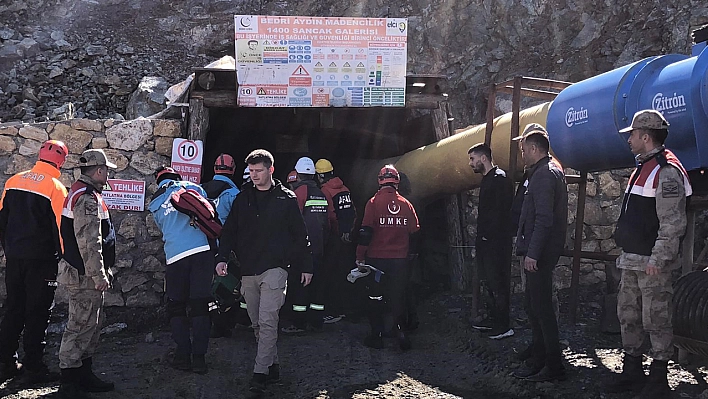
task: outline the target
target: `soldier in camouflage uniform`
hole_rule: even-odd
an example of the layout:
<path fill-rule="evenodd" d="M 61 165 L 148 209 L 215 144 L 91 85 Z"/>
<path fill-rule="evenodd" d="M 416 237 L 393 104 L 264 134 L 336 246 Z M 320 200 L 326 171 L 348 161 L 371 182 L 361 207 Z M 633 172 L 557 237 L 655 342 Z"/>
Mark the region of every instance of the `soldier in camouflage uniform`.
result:
<path fill-rule="evenodd" d="M 618 315 L 620 320 L 623 345 L 625 355 L 623 372 L 611 383 L 610 391 L 641 391 L 640 397 L 644 399 L 669 397 L 670 391 L 667 380 L 667 364 L 673 353 L 672 298 L 673 294 L 671 272 L 679 266 L 678 257 L 680 242 L 686 227 L 686 202 L 692 191 L 687 174 L 677 157 L 663 145 L 668 133 L 669 124 L 659 112 L 652 110 L 646 110 L 635 113 L 631 126 L 619 132 L 630 133 L 628 140 L 631 151 L 635 154 L 638 166 L 631 176 L 623 201 L 623 205 L 615 234 L 615 242 L 623 249 L 616 263 L 622 273 L 618 299 Z M 642 368 L 642 347 L 646 332 L 650 334 L 653 361 L 648 379 Z"/>
<path fill-rule="evenodd" d="M 72 185 L 62 211 L 61 232 L 65 250 L 64 258 L 59 266 L 58 282 L 66 286 L 69 294 L 69 318 L 62 340 L 59 352 L 61 375 L 61 385 L 59 391 L 63 398 L 81 398 L 86 397 L 84 392 L 106 392 L 114 389 L 114 384 L 100 380 L 92 371 L 92 356 L 97 347 L 102 323 L 105 317 L 103 310 L 104 291 L 109 290 L 110 282 L 108 271 L 115 261 L 115 232 L 109 217 L 108 209 L 102 197 L 101 193 L 108 179 L 108 170 L 117 166 L 108 161 L 103 150 L 92 149 L 83 152 L 79 160 L 82 176 Z"/>

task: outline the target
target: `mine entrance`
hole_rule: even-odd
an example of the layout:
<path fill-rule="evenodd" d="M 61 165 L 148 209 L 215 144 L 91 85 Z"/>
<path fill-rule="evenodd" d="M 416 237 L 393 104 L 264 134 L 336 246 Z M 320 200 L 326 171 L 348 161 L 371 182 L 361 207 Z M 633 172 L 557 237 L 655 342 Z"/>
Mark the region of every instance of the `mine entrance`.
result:
<path fill-rule="evenodd" d="M 256 108 L 236 107 L 236 91 L 227 84 L 220 86 L 219 80 L 234 81 L 222 71 L 198 70 L 190 96 L 190 117 L 189 138 L 203 140 L 205 144 L 202 181 L 208 181 L 213 177 L 213 160 L 222 152 L 231 154 L 238 164 L 234 180 L 240 185 L 246 155 L 255 148 L 264 148 L 272 152 L 275 158 L 275 177 L 283 182 L 299 157 L 308 156 L 315 160 L 326 157 L 334 164 L 335 172 L 351 189 L 361 220 L 365 201 L 374 193 L 356 189 L 362 179 L 376 179 L 360 170 L 361 165 L 399 156 L 442 138 L 435 128 L 431 110 L 448 101 L 442 93 L 439 77 L 410 77 L 407 92 L 407 106 L 403 108 Z M 421 249 L 421 269 L 419 276 L 422 280 L 435 281 L 434 287 L 450 287 L 445 282 L 449 273 L 447 232 L 449 231 L 443 198 L 416 205 L 423 229 L 424 242 Z M 199 87 L 200 74 L 216 73 L 209 90 Z M 405 196 L 405 184 L 400 189 Z M 451 228 L 460 229 L 459 223 Z"/>

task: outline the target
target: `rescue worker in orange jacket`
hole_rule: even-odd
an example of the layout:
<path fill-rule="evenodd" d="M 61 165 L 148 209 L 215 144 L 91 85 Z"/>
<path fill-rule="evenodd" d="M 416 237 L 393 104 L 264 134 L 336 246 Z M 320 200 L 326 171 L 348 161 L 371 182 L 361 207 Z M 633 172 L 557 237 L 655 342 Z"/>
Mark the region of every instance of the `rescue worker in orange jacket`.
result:
<path fill-rule="evenodd" d="M 22 365 L 18 363 L 16 351 L 19 346 L 19 338 L 23 331 L 24 367 L 28 372 L 28 382 L 33 383 L 54 380 L 59 376 L 49 372 L 42 359 L 45 345 L 45 332 L 49 321 L 56 285 L 58 262 L 62 254 L 60 230 L 62 207 L 68 191 L 59 180 L 61 168 L 68 153 L 66 145 L 60 141 L 48 140 L 40 147 L 38 160 L 32 169 L 14 175 L 6 182 L 0 203 L 0 237 L 6 258 L 6 283 L 7 296 L 5 317 L 0 325 L 0 383 L 22 372 Z"/>
<path fill-rule="evenodd" d="M 383 348 L 383 338 L 384 322 L 383 317 L 385 304 L 389 306 L 393 319 L 393 326 L 400 348 L 404 350 L 410 349 L 411 344 L 401 327 L 405 323 L 406 313 L 405 297 L 409 271 L 408 260 L 415 257 L 414 250 L 410 244 L 412 235 L 420 229 L 418 218 L 413 205 L 397 191 L 401 179 L 399 173 L 393 165 L 385 165 L 378 174 L 379 191 L 367 202 L 359 234 L 359 244 L 356 251 L 356 264 L 362 272 L 370 271 L 373 276 L 368 277 L 369 289 L 369 317 L 371 325 L 371 335 L 366 338 L 365 345 L 374 348 Z"/>

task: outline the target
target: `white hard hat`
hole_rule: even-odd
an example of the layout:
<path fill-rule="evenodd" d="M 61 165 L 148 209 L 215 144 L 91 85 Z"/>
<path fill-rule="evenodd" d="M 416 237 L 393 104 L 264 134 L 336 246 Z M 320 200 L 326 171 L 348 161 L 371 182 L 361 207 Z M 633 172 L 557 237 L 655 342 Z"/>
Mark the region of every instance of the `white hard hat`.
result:
<path fill-rule="evenodd" d="M 305 174 L 309 174 L 313 175 L 316 173 L 315 164 L 311 158 L 307 157 L 301 157 L 297 162 L 295 166 L 296 173 Z"/>
<path fill-rule="evenodd" d="M 251 181 L 250 176 L 250 171 L 248 166 L 247 166 L 244 171 L 243 176 L 243 181 L 246 183 Z"/>

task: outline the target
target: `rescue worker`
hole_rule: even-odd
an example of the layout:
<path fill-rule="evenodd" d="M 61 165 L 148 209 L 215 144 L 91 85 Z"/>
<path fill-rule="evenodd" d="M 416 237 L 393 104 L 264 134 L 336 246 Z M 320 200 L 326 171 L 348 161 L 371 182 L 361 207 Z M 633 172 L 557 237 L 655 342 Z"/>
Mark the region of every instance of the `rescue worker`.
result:
<path fill-rule="evenodd" d="M 385 304 L 389 305 L 393 320 L 393 329 L 400 348 L 404 350 L 410 349 L 411 343 L 401 327 L 406 321 L 406 287 L 409 279 L 408 260 L 416 255 L 410 245 L 411 235 L 417 232 L 420 228 L 416 212 L 412 204 L 397 192 L 400 181 L 400 174 L 393 165 L 385 165 L 378 174 L 379 190 L 366 204 L 359 234 L 359 241 L 356 251 L 356 263 L 361 272 L 370 272 L 370 265 L 379 271 L 369 275 L 369 302 L 368 311 L 371 328 L 371 333 L 365 340 L 365 345 L 372 348 L 383 349 L 384 315 Z"/>
<path fill-rule="evenodd" d="M 308 285 L 312 278 L 312 261 L 309 253 L 306 228 L 294 193 L 272 177 L 274 171 L 272 155 L 268 151 L 260 149 L 250 153 L 246 159 L 253 184 L 248 184 L 236 198 L 221 235 L 216 271 L 221 277 L 228 273 L 227 259 L 233 250 L 241 264 L 242 280 L 241 292 L 248 303 L 248 312 L 258 347 L 252 378 L 249 385 L 249 391 L 252 397 L 263 397 L 267 383 L 279 381 L 280 371 L 277 346 L 279 311 L 285 300 L 285 291 L 289 273 L 300 276 L 299 284 Z"/>
<path fill-rule="evenodd" d="M 610 391 L 641 391 L 639 397 L 645 399 L 670 397 L 671 392 L 667 380 L 667 365 L 674 352 L 672 319 L 673 305 L 672 271 L 679 267 L 678 256 L 681 240 L 685 233 L 687 221 L 686 212 L 687 198 L 693 193 L 686 171 L 676 156 L 663 146 L 668 134 L 669 124 L 660 112 L 653 110 L 644 110 L 635 113 L 630 127 L 620 130 L 620 133 L 629 133 L 628 142 L 630 150 L 636 157 L 637 167 L 630 177 L 614 237 L 617 244 L 623 249 L 616 262 L 621 274 L 617 308 L 620 323 L 624 358 L 623 371 L 610 386 Z M 642 368 L 642 347 L 646 332 L 650 335 L 652 361 L 648 379 Z"/>
<path fill-rule="evenodd" d="M 287 175 L 286 179 L 286 183 L 288 187 L 292 190 L 293 190 L 293 184 L 297 182 L 297 171 L 293 170 Z"/>
<path fill-rule="evenodd" d="M 45 337 L 55 293 L 58 262 L 62 254 L 60 236 L 61 210 L 68 191 L 58 179 L 68 152 L 66 145 L 60 141 L 50 140 L 42 143 L 37 161 L 31 170 L 18 173 L 7 180 L 0 201 L 0 239 L 6 256 L 6 267 L 5 282 L 7 297 L 5 304 L 5 315 L 0 326 L 0 383 L 17 375 L 24 369 L 28 371 L 27 382 L 32 383 L 55 380 L 57 375 L 49 371 L 43 360 Z M 19 346 L 19 338 L 23 331 L 24 360 L 19 364 L 16 352 Z"/>
<path fill-rule="evenodd" d="M 297 180 L 292 185 L 301 212 L 306 225 L 313 265 L 313 279 L 307 288 L 298 283 L 298 276 L 290 276 L 288 297 L 288 301 L 292 303 L 293 317 L 293 324 L 282 329 L 286 333 L 296 333 L 305 331 L 308 325 L 315 330 L 321 330 L 324 319 L 324 290 L 327 288 L 323 277 L 323 259 L 325 240 L 329 232 L 329 227 L 327 215 L 327 199 L 315 182 L 315 165 L 312 159 L 303 156 L 296 163 Z"/>
<path fill-rule="evenodd" d="M 108 160 L 106 154 L 101 149 L 91 149 L 83 152 L 79 160 L 81 175 L 71 187 L 62 211 L 61 233 L 64 245 L 64 259 L 59 265 L 58 282 L 66 287 L 69 295 L 69 317 L 62 339 L 59 351 L 59 364 L 61 371 L 60 395 L 65 398 L 82 398 L 85 392 L 106 392 L 114 389 L 114 383 L 102 381 L 92 371 L 92 358 L 98 346 L 102 325 L 105 319 L 105 313 L 103 308 L 104 292 L 110 288 L 111 278 L 110 270 L 115 263 L 115 230 L 110 218 L 108 209 L 101 194 L 107 182 L 109 169 L 115 169 L 116 165 Z"/>
<path fill-rule="evenodd" d="M 514 373 L 517 378 L 532 382 L 563 380 L 566 376 L 559 344 L 557 319 L 553 307 L 553 271 L 565 246 L 568 209 L 568 198 L 564 172 L 555 163 L 549 153 L 550 147 L 547 132 L 540 124 L 524 130 L 526 134 L 521 137 L 521 154 L 528 176 L 528 181 L 521 210 L 517 235 L 516 254 L 524 256 L 522 264 L 526 274 L 526 296 L 529 306 L 529 318 L 532 329 L 532 359 L 527 360 L 527 367 Z"/>
<path fill-rule="evenodd" d="M 232 178 L 235 172 L 235 163 L 233 157 L 228 154 L 222 153 L 216 159 L 214 163 L 214 176 L 212 180 L 207 182 L 202 185 L 206 193 L 207 198 L 213 202 L 220 222 L 223 225 L 231 209 L 234 200 L 240 191 L 234 182 Z M 212 338 L 229 337 L 232 335 L 232 328 L 236 325 L 237 313 L 245 313 L 245 309 L 238 307 L 232 307 L 228 309 L 221 309 L 212 313 L 212 326 L 210 335 Z M 234 267 L 230 269 L 230 274 L 234 274 L 238 279 L 238 269 Z"/>
<path fill-rule="evenodd" d="M 473 324 L 473 328 L 487 332 L 489 339 L 501 339 L 515 335 L 513 330 L 510 326 L 510 299 L 512 239 L 509 227 L 511 223 L 511 210 L 513 195 L 513 183 L 502 169 L 493 164 L 491 148 L 487 144 L 481 143 L 472 147 L 468 150 L 469 164 L 475 172 L 483 175 L 480 187 L 477 226 L 477 233 L 475 245 L 477 261 L 483 274 L 492 307 L 488 319 L 481 322 Z"/>
<path fill-rule="evenodd" d="M 354 222 L 356 218 L 356 212 L 349 189 L 345 186 L 340 178 L 335 175 L 333 166 L 328 159 L 319 159 L 315 165 L 315 169 L 320 187 L 328 202 L 327 209 L 330 234 L 326 241 L 323 276 L 325 289 L 325 305 L 327 309 L 327 314 L 324 318 L 324 324 L 336 323 L 341 320 L 344 315 L 345 300 L 352 297 L 344 292 L 351 290 L 351 285 L 346 282 L 345 278 L 352 268 L 353 253 L 350 253 L 352 232 L 354 228 Z"/>
<path fill-rule="evenodd" d="M 209 371 L 204 357 L 207 351 L 211 325 L 209 313 L 212 302 L 211 287 L 213 274 L 214 256 L 207 236 L 196 226 L 191 224 L 191 218 L 187 214 L 177 211 L 170 200 L 173 193 L 183 188 L 196 191 L 206 198 L 206 193 L 201 186 L 181 179 L 180 175 L 172 168 L 163 166 L 156 171 L 155 176 L 158 187 L 151 200 L 148 208 L 162 234 L 166 259 L 165 286 L 167 298 L 167 310 L 173 340 L 177 345 L 172 364 L 175 369 L 204 375 Z"/>

